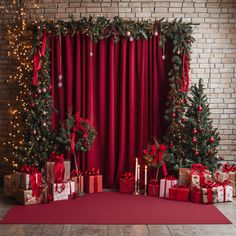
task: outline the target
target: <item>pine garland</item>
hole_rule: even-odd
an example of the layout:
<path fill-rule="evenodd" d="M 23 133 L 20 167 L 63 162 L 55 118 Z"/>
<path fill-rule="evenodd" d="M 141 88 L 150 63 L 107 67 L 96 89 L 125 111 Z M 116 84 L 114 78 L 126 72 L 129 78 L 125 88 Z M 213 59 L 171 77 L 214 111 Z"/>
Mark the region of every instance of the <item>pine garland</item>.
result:
<path fill-rule="evenodd" d="M 185 109 L 185 105 L 184 101 L 186 94 L 181 91 L 182 59 L 185 52 L 190 61 L 191 44 L 194 42 L 192 35 L 192 23 L 184 23 L 182 19 L 169 22 L 162 19 L 158 21 L 153 22 L 145 20 L 137 21 L 126 21 L 119 17 L 115 17 L 113 21 L 104 17 L 96 17 L 82 18 L 77 21 L 73 21 L 73 16 L 69 22 L 53 20 L 53 21 L 34 22 L 26 28 L 33 33 L 32 43 L 33 47 L 32 55 L 37 51 L 40 46 L 40 41 L 43 33 L 45 30 L 48 36 L 52 35 L 69 34 L 73 35 L 79 33 L 84 34 L 92 39 L 95 43 L 106 38 L 113 38 L 114 42 L 118 43 L 122 38 L 126 38 L 130 41 L 155 37 L 160 33 L 160 44 L 164 51 L 166 42 L 169 41 L 173 43 L 173 54 L 172 59 L 173 67 L 169 73 L 170 87 L 168 108 L 166 112 L 166 118 L 169 123 L 169 127 L 165 139 L 166 143 L 171 145 L 170 151 L 172 158 L 176 159 L 180 158 L 182 150 L 181 144 L 182 134 L 182 120 Z M 26 144 L 22 149 L 30 150 L 30 154 L 23 159 L 28 160 L 32 154 L 35 158 L 35 160 L 42 164 L 42 162 L 47 157 L 49 152 L 55 147 L 55 142 L 48 137 L 53 137 L 50 128 L 51 113 L 53 109 L 51 99 L 50 86 L 50 71 L 49 50 L 47 47 L 45 56 L 41 59 L 42 67 L 39 73 L 39 86 L 31 88 L 33 97 L 37 91 L 38 96 L 35 96 L 29 105 L 31 109 L 28 120 L 31 124 L 29 129 L 28 135 L 36 130 L 36 134 L 40 134 L 39 139 L 37 135 L 35 137 L 38 144 L 48 138 L 47 142 L 42 146 L 44 150 L 35 147 L 35 142 L 33 147 Z M 32 80 L 32 74 L 28 75 L 25 79 Z M 23 139 L 29 140 L 27 133 Z M 46 92 L 38 93 L 44 89 L 46 87 Z M 45 111 L 43 116 L 41 110 Z M 46 130 L 44 125 L 46 123 Z"/>

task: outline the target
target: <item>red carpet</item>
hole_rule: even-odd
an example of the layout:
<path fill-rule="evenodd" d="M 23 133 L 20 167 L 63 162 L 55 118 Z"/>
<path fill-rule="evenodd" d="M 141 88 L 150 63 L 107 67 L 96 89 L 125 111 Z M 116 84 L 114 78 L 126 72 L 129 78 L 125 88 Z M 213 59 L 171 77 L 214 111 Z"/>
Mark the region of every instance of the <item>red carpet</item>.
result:
<path fill-rule="evenodd" d="M 160 199 L 155 197 L 135 196 L 113 192 L 107 192 L 105 193 L 89 194 L 76 200 L 60 201 L 48 204 L 25 206 L 16 205 L 12 207 L 1 222 L 3 224 L 229 224 L 231 223 L 217 208 L 212 205 L 197 204 L 189 202 L 182 202 Z"/>

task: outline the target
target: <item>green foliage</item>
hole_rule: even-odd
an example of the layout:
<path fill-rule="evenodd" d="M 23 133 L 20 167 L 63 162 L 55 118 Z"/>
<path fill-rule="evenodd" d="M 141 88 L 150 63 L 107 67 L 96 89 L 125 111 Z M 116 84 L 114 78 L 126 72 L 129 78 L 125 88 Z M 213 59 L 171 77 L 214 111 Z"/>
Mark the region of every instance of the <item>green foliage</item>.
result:
<path fill-rule="evenodd" d="M 58 134 L 56 139 L 59 145 L 58 146 L 60 152 L 64 153 L 68 151 L 71 151 L 72 135 L 74 135 L 74 151 L 76 152 L 80 151 L 85 152 L 89 151 L 95 139 L 97 133 L 90 120 L 89 119 L 85 119 L 85 120 L 79 117 L 77 112 L 74 119 L 73 115 L 68 117 L 68 118 L 62 126 Z"/>
<path fill-rule="evenodd" d="M 215 170 L 218 166 L 217 149 L 216 149 L 219 144 L 220 139 L 218 131 L 212 127 L 212 120 L 210 117 L 210 112 L 209 105 L 207 97 L 204 93 L 204 89 L 203 84 L 201 78 L 198 84 L 193 85 L 191 89 L 191 96 L 188 97 L 189 101 L 186 114 L 186 121 L 184 127 L 184 133 L 183 146 L 184 156 L 182 160 L 182 165 L 186 167 L 190 167 L 194 163 L 200 163 L 206 166 L 211 170 Z"/>

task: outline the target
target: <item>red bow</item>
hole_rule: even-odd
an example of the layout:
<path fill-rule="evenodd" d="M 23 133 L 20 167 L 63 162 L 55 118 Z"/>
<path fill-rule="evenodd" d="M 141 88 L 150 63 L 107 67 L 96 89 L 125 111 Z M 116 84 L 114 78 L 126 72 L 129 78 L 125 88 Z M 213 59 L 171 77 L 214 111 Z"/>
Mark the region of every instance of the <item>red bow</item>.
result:
<path fill-rule="evenodd" d="M 74 169 L 71 171 L 71 176 L 74 177 L 75 177 L 79 175 L 83 175 L 83 172 L 79 170 L 78 171 Z"/>
<path fill-rule="evenodd" d="M 59 155 L 54 152 L 53 151 L 50 155 L 50 161 L 56 162 L 54 164 L 54 174 L 55 178 L 54 182 L 56 183 L 60 183 L 64 181 L 65 168 L 64 161 L 64 154 Z"/>
<path fill-rule="evenodd" d="M 181 91 L 184 92 L 188 92 L 190 79 L 189 76 L 189 67 L 188 58 L 186 54 L 186 53 L 185 49 L 184 52 L 182 60 L 182 69 L 181 86 Z"/>
<path fill-rule="evenodd" d="M 85 175 L 90 176 L 95 176 L 100 174 L 100 169 L 99 169 L 91 168 L 93 169 L 88 169 L 90 170 L 85 171 Z"/>
<path fill-rule="evenodd" d="M 133 179 L 134 178 L 134 174 L 131 172 L 126 172 L 122 173 L 122 174 L 121 178 L 126 179 Z"/>
<path fill-rule="evenodd" d="M 224 164 L 222 168 L 222 172 L 227 172 L 225 173 L 234 172 L 236 171 L 236 166 L 232 166 L 226 163 L 227 164 Z"/>
<path fill-rule="evenodd" d="M 168 180 L 176 180 L 176 179 L 173 175 L 170 175 L 164 179 Z"/>
<path fill-rule="evenodd" d="M 41 51 L 39 51 L 37 50 L 34 54 L 33 63 L 34 61 L 33 70 L 33 79 L 32 84 L 36 86 L 38 83 L 38 72 L 41 68 L 41 65 L 40 58 L 44 56 L 45 55 L 46 43 L 47 38 L 46 37 L 46 31 L 45 29 L 42 37 L 42 46 Z"/>
<path fill-rule="evenodd" d="M 192 164 L 191 170 L 194 172 L 198 172 L 199 173 L 205 172 L 207 169 L 207 167 L 199 163 L 195 164 Z"/>

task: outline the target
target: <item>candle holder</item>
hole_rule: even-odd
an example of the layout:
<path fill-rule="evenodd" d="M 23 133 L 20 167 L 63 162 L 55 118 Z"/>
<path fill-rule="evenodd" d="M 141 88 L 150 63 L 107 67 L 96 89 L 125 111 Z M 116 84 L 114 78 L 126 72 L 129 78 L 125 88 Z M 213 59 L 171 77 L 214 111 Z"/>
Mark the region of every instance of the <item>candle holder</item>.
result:
<path fill-rule="evenodd" d="M 85 192 L 81 191 L 81 175 L 79 175 L 78 178 L 78 187 L 79 185 L 78 190 L 78 196 L 82 197 L 83 195 L 84 197 L 84 193 Z"/>
<path fill-rule="evenodd" d="M 134 185 L 135 188 L 133 194 L 134 195 L 140 195 L 139 188 L 139 180 L 135 181 L 135 187 Z"/>
<path fill-rule="evenodd" d="M 147 196 L 147 185 L 145 185 L 144 190 L 144 196 Z"/>

